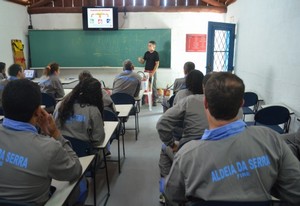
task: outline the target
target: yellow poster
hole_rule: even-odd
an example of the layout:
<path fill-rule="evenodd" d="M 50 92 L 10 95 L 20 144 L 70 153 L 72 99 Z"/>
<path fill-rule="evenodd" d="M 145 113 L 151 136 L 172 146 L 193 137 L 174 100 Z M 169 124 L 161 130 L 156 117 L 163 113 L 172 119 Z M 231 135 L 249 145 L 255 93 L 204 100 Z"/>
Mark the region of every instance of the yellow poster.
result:
<path fill-rule="evenodd" d="M 13 54 L 14 62 L 15 63 L 20 65 L 24 68 L 22 69 L 26 69 L 26 65 L 23 49 L 24 49 L 24 45 L 23 45 L 21 40 L 19 40 L 13 39 L 15 40 L 11 40 Z"/>

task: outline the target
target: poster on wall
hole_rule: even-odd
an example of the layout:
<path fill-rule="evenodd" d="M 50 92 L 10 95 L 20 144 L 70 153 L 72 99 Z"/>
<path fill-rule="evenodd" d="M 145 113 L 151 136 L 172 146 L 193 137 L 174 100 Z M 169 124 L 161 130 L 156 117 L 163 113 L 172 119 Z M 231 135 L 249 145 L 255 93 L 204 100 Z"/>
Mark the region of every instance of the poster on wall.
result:
<path fill-rule="evenodd" d="M 23 49 L 24 51 L 24 46 L 21 40 L 16 39 L 12 39 L 11 42 L 13 54 L 14 63 L 17 64 L 19 64 L 24 69 L 26 69 L 26 66 L 24 54 Z"/>
<path fill-rule="evenodd" d="M 206 52 L 206 34 L 186 34 L 186 52 Z"/>

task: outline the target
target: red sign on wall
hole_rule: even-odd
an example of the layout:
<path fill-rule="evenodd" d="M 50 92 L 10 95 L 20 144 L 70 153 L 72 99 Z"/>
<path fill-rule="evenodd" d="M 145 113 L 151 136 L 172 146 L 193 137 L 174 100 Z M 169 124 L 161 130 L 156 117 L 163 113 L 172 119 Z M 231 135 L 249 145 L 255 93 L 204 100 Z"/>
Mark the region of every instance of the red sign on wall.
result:
<path fill-rule="evenodd" d="M 205 52 L 206 50 L 206 34 L 186 34 L 186 52 Z"/>

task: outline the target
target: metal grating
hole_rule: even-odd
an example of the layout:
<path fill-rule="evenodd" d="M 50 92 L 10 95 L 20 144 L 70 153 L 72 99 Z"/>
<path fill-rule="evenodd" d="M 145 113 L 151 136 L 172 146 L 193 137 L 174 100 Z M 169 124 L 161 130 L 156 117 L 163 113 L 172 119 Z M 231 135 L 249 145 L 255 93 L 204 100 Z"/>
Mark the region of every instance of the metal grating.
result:
<path fill-rule="evenodd" d="M 214 60 L 213 65 L 214 71 L 228 71 L 228 66 L 229 48 L 230 31 L 219 30 L 215 30 L 214 49 Z"/>

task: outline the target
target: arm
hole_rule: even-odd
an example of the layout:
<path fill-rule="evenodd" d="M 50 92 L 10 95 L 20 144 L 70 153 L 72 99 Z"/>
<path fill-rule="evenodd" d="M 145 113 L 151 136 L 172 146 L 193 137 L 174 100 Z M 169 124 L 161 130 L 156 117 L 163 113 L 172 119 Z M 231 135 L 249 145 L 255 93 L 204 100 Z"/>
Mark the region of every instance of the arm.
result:
<path fill-rule="evenodd" d="M 180 157 L 179 155 L 175 155 L 175 156 L 172 167 L 168 176 L 167 177 L 165 187 L 165 193 L 167 200 L 171 201 L 172 202 L 181 203 L 186 201 L 185 194 L 185 188 L 184 177 L 183 173 L 180 169 Z"/>
<path fill-rule="evenodd" d="M 138 62 L 142 64 L 146 63 L 145 62 L 145 59 L 142 57 L 138 57 Z"/>
<path fill-rule="evenodd" d="M 55 97 L 60 98 L 60 97 L 64 97 L 65 94 L 62 84 L 58 78 L 58 76 L 53 82 L 52 80 L 53 84 L 53 88 L 55 89 Z"/>
<path fill-rule="evenodd" d="M 183 102 L 182 104 L 178 104 L 171 108 L 166 111 L 160 118 L 157 123 L 156 128 L 158 132 L 160 138 L 164 144 L 169 145 L 173 144 L 174 143 L 173 132 L 174 128 L 178 126 L 182 125 L 182 121 L 184 120 L 185 110 L 185 103 Z"/>
<path fill-rule="evenodd" d="M 300 164 L 299 162 L 292 152 L 285 143 L 284 144 L 282 140 L 281 145 L 281 149 L 282 155 L 279 161 L 279 171 L 277 181 L 276 181 L 273 189 L 275 190 L 281 200 L 284 200 L 290 203 L 296 204 L 300 204 L 300 175 L 299 177 L 300 171 Z"/>
<path fill-rule="evenodd" d="M 81 165 L 78 158 L 76 154 L 72 149 L 69 141 L 65 140 L 56 126 L 55 122 L 52 116 L 47 113 L 44 109 L 40 109 L 40 114 L 37 124 L 41 129 L 43 133 L 48 135 L 52 137 L 57 140 L 56 144 L 51 145 L 47 148 L 52 152 L 53 150 L 53 156 L 51 156 L 51 163 L 49 166 L 49 176 L 53 178 L 58 180 L 69 181 L 73 181 L 77 179 L 81 175 L 82 169 Z"/>
<path fill-rule="evenodd" d="M 50 165 L 49 166 L 49 176 L 57 180 L 64 181 L 70 181 L 70 182 L 74 181 L 79 178 L 82 172 L 82 167 L 76 154 L 72 149 L 70 143 L 66 140 L 60 135 L 60 136 L 56 138 L 57 142 L 56 146 L 54 149 L 53 154 Z"/>
<path fill-rule="evenodd" d="M 92 143 L 92 145 L 97 146 L 101 144 L 104 140 L 105 136 L 103 119 L 102 118 L 101 114 L 98 109 L 99 108 L 94 107 L 90 107 L 90 114 L 89 125 L 90 129 L 89 130 L 90 140 Z"/>
<path fill-rule="evenodd" d="M 149 74 L 152 76 L 155 74 L 157 69 L 158 69 L 159 65 L 159 61 L 157 61 L 156 60 L 155 65 L 151 73 Z"/>

